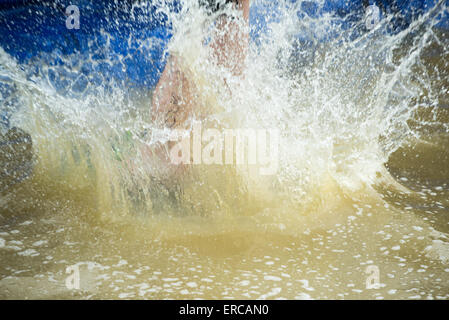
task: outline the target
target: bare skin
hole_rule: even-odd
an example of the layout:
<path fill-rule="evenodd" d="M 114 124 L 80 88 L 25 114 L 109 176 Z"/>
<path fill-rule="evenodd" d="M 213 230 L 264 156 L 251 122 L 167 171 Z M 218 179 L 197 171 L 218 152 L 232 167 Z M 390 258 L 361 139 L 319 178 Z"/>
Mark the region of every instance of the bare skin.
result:
<path fill-rule="evenodd" d="M 216 27 L 216 33 L 211 45 L 213 49 L 213 54 L 217 64 L 223 66 L 232 72 L 233 75 L 237 76 L 241 76 L 243 72 L 244 64 L 247 54 L 249 39 L 248 28 L 242 29 L 240 25 L 235 21 L 224 16 L 221 16 L 217 22 Z M 242 11 L 243 17 L 247 28 L 249 17 L 249 0 L 240 0 L 237 6 L 238 10 Z"/>
<path fill-rule="evenodd" d="M 152 113 L 152 121 L 155 126 L 161 128 L 182 129 L 186 124 L 186 120 L 195 112 L 194 108 L 195 104 L 194 97 L 194 86 L 185 74 L 181 70 L 177 57 L 171 56 L 161 76 L 153 94 Z M 224 67 L 228 70 L 235 76 L 242 76 L 248 48 L 249 36 L 247 28 L 249 21 L 249 8 L 250 0 L 239 0 L 234 5 L 239 10 L 241 10 L 246 26 L 242 31 L 239 23 L 222 15 L 216 22 L 216 30 L 210 45 L 212 49 L 212 57 L 217 65 Z M 142 150 L 143 156 L 151 158 L 155 156 L 165 163 L 169 163 L 169 150 L 175 142 L 168 142 L 168 143 L 151 147 L 146 147 Z M 174 176 L 179 176 L 185 169 L 183 165 L 172 167 Z"/>
<path fill-rule="evenodd" d="M 176 57 L 170 57 L 153 94 L 152 119 L 157 126 L 174 128 L 181 127 L 192 111 L 194 103 L 192 94 L 194 89 L 188 78 L 184 75 L 179 67 Z M 218 19 L 216 26 L 216 31 L 211 44 L 213 51 L 213 57 L 217 64 L 226 68 L 235 76 L 240 76 L 243 74 L 244 64 L 248 48 L 248 41 L 249 35 L 247 30 L 242 30 L 237 22 L 223 16 Z M 245 23 L 249 24 L 249 4 L 250 0 L 239 0 L 238 4 L 234 4 L 238 9 L 242 11 Z"/>

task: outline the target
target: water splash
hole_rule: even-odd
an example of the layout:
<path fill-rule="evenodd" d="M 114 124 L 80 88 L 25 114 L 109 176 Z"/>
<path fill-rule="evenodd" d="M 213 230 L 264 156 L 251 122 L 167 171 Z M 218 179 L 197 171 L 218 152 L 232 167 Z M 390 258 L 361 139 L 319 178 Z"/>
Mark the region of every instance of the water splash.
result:
<path fill-rule="evenodd" d="M 447 111 L 449 50 L 447 34 L 437 27 L 440 17 L 449 13 L 445 0 L 403 28 L 391 28 L 398 15 L 386 12 L 377 27 L 367 31 L 361 13 L 343 17 L 329 13 L 317 14 L 325 9 L 325 1 L 272 2 L 259 0 L 252 3 L 252 13 L 265 12 L 251 17 L 251 40 L 244 75 L 236 76 L 215 62 L 209 44 L 214 35 L 214 15 L 209 15 L 194 1 L 184 1 L 174 10 L 174 1 L 158 1 L 158 14 L 165 17 L 172 35 L 166 49 L 157 56 L 174 56 L 194 89 L 194 109 L 181 125 L 190 131 L 197 122 L 205 128 L 279 129 L 279 171 L 273 176 L 260 176 L 253 166 L 216 165 L 172 166 L 158 152 L 165 144 L 151 133 L 161 125 L 153 121 L 151 90 L 137 86 L 132 77 L 114 78 L 131 55 L 112 54 L 115 36 L 105 29 L 100 39 L 90 44 L 90 53 L 61 55 L 57 49 L 22 64 L 0 49 L 0 81 L 2 88 L 1 110 L 8 110 L 10 125 L 20 127 L 32 136 L 34 153 L 34 175 L 0 195 L 2 267 L 0 285 L 0 292 L 14 292 L 15 287 L 33 287 L 29 294 L 41 297 L 44 290 L 54 289 L 58 297 L 72 296 L 67 291 L 34 276 L 47 271 L 51 277 L 64 277 L 67 264 L 94 265 L 95 272 L 86 272 L 87 289 L 96 297 L 209 297 L 315 297 L 407 297 L 417 294 L 447 297 L 447 189 L 449 178 L 446 150 L 449 118 Z M 377 291 L 360 289 L 366 265 L 379 264 L 385 285 Z M 138 57 L 161 48 L 161 36 L 141 40 L 132 29 L 127 42 L 134 44 Z M 148 1 L 134 4 L 133 10 L 147 10 Z M 237 11 L 227 7 L 226 14 L 239 16 Z M 159 66 L 144 71 L 157 74 Z M 30 270 L 24 270 L 24 259 L 28 259 Z M 126 274 L 126 282 L 115 280 Z M 436 160 L 435 149 L 442 155 Z M 107 69 L 115 72 L 94 72 Z"/>
<path fill-rule="evenodd" d="M 409 138 L 417 136 L 417 132 L 408 125 L 421 104 L 423 87 L 431 91 L 431 82 L 418 72 L 423 68 L 420 54 L 433 43 L 445 41 L 433 27 L 438 21 L 436 15 L 448 9 L 443 4 L 423 15 L 402 32 L 392 34 L 387 31 L 392 17 L 387 17 L 376 28 L 353 39 L 353 35 L 360 30 L 362 21 L 346 29 L 335 24 L 335 16 L 309 16 L 299 21 L 291 5 L 278 5 L 276 17 L 267 25 L 270 30 L 251 43 L 244 78 L 234 76 L 213 63 L 207 42 L 211 35 L 214 16 L 209 16 L 193 1 L 185 1 L 178 13 L 171 13 L 166 5 L 159 9 L 169 16 L 174 35 L 166 52 L 181 59 L 183 69 L 197 89 L 196 110 L 190 120 L 221 128 L 277 128 L 281 131 L 280 154 L 281 167 L 277 175 L 264 180 L 252 174 L 249 168 L 211 168 L 204 166 L 191 169 L 189 173 L 168 182 L 163 173 L 165 164 L 148 158 L 148 150 L 155 142 L 147 138 L 153 127 L 150 114 L 151 92 L 124 87 L 113 79 L 83 74 L 85 64 L 112 64 L 127 57 L 110 57 L 106 54 L 113 39 L 105 32 L 103 44 L 91 57 L 63 57 L 64 64 L 45 63 L 44 57 L 23 67 L 2 51 L 2 76 L 8 78 L 21 109 L 14 117 L 13 122 L 31 133 L 35 145 L 36 169 L 30 184 L 41 188 L 66 190 L 60 194 L 92 193 L 96 195 L 93 205 L 98 205 L 101 212 L 114 211 L 124 216 L 131 212 L 142 214 L 171 210 L 203 215 L 209 210 L 242 211 L 239 207 L 250 197 L 259 209 L 268 206 L 266 199 L 283 199 L 295 208 L 311 208 L 306 204 L 342 191 L 349 197 L 364 193 L 378 182 L 378 175 L 388 176 L 384 166 L 390 155 Z M 141 42 L 140 47 L 155 45 L 152 39 Z M 328 34 L 330 27 L 338 37 L 330 39 Z M 298 35 L 313 35 L 308 43 Z M 94 60 L 93 55 L 105 54 L 104 59 Z M 227 8 L 229 14 L 238 14 L 231 8 Z M 318 9 L 324 3 L 317 2 Z"/>

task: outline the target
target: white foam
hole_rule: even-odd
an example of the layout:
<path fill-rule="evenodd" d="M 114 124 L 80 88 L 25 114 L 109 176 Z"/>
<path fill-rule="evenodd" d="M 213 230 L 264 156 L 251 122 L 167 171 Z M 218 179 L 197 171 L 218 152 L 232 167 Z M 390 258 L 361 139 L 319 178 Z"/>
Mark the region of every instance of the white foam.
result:
<path fill-rule="evenodd" d="M 48 243 L 48 241 L 46 240 L 39 240 L 41 241 L 37 241 L 32 244 L 32 245 L 36 247 L 41 246 Z"/>
<path fill-rule="evenodd" d="M 266 275 L 265 277 L 264 275 L 264 280 L 271 281 L 279 281 L 283 280 L 281 278 L 276 276 L 272 276 Z"/>
<path fill-rule="evenodd" d="M 265 299 L 278 295 L 282 290 L 283 289 L 276 287 L 278 288 L 272 288 L 270 292 L 267 293 L 260 296 L 259 299 Z"/>
<path fill-rule="evenodd" d="M 445 264 L 449 263 L 449 243 L 445 242 L 441 240 L 433 240 L 431 245 L 426 247 L 424 251 L 425 251 L 427 257 L 431 259 L 438 260 Z"/>
<path fill-rule="evenodd" d="M 16 253 L 19 255 L 24 256 L 32 256 L 32 257 L 40 255 L 41 254 L 36 251 L 37 250 L 31 249 L 27 249 L 27 250 L 20 252 Z"/>

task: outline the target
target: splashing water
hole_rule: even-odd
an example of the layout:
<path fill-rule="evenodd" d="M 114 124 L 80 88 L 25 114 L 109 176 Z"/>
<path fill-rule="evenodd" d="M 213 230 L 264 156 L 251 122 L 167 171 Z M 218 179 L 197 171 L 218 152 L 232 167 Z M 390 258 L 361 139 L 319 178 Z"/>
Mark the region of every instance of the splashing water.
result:
<path fill-rule="evenodd" d="M 154 150 L 163 143 L 151 136 L 157 125 L 152 121 L 152 90 L 139 88 L 129 83 L 95 73 L 84 73 L 85 68 L 125 61 L 129 57 L 110 54 L 115 37 L 103 31 L 101 45 L 93 44 L 90 55 L 48 53 L 21 64 L 0 48 L 0 82 L 12 90 L 11 98 L 2 98 L 3 106 L 19 105 L 10 122 L 30 134 L 33 140 L 34 163 L 33 175 L 0 194 L 0 298 L 74 297 L 83 298 L 370 298 L 449 298 L 449 259 L 448 224 L 449 204 L 449 116 L 448 112 L 449 38 L 446 30 L 435 27 L 449 11 L 444 0 L 402 29 L 390 31 L 395 15 L 387 15 L 371 30 L 366 30 L 363 19 L 347 27 L 333 15 L 305 14 L 298 20 L 298 10 L 312 3 L 317 12 L 325 6 L 325 1 L 272 4 L 268 1 L 253 1 L 251 15 L 259 8 L 274 6 L 262 27 L 251 17 L 251 40 L 243 76 L 235 76 L 214 62 L 209 42 L 214 35 L 214 15 L 207 15 L 196 2 L 185 0 L 177 11 L 167 2 L 158 3 L 160 12 L 167 16 L 173 32 L 166 54 L 179 60 L 181 70 L 195 89 L 195 107 L 184 124 L 189 129 L 198 122 L 203 128 L 228 129 L 276 129 L 280 132 L 278 169 L 274 175 L 262 176 L 250 165 L 194 165 L 177 167 L 161 159 Z M 65 287 L 66 267 L 75 265 L 81 269 L 81 290 L 70 290 Z M 380 278 L 377 288 L 367 288 L 368 266 L 378 267 Z M 138 40 L 131 35 L 128 40 L 137 42 L 141 52 L 160 45 L 157 38 Z M 147 2 L 136 3 L 132 9 L 147 9 Z M 227 14 L 240 14 L 228 6 Z M 56 56 L 62 63 L 51 63 Z"/>

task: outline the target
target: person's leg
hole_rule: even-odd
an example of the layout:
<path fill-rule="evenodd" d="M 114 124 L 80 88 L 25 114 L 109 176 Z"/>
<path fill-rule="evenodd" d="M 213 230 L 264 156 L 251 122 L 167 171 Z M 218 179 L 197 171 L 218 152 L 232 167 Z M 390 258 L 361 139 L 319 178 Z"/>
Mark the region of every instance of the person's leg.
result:
<path fill-rule="evenodd" d="M 192 86 L 187 78 L 180 68 L 176 57 L 170 57 L 153 94 L 152 109 L 152 122 L 158 127 L 176 128 L 187 119 L 192 101 L 191 95 Z"/>
<path fill-rule="evenodd" d="M 194 110 L 193 91 L 193 86 L 189 80 L 180 68 L 176 57 L 171 56 L 153 93 L 152 106 L 152 120 L 155 127 L 164 128 L 183 128 L 185 122 Z M 235 4 L 242 13 L 243 21 L 237 21 L 222 15 L 217 23 L 217 31 L 211 45 L 217 63 L 229 69 L 233 74 L 237 76 L 242 74 L 248 48 L 248 40 L 249 0 L 236 0 Z M 157 151 L 153 150 L 152 153 L 155 152 L 162 157 L 161 150 Z M 167 151 L 170 147 L 170 142 L 164 149 Z"/>
<path fill-rule="evenodd" d="M 153 94 L 152 107 L 152 118 L 154 123 L 158 126 L 169 127 L 173 128 L 178 126 L 187 119 L 192 103 L 192 87 L 185 75 L 183 74 L 175 57 L 170 57 L 168 62 L 158 83 Z M 213 54 L 217 63 L 227 68 L 235 75 L 241 75 L 243 71 L 248 48 L 249 30 L 249 0 L 237 0 L 236 6 L 242 13 L 243 21 L 238 21 L 226 17 L 225 15 L 221 16 L 217 22 L 217 31 L 211 45 L 213 49 Z"/>
<path fill-rule="evenodd" d="M 153 125 L 156 130 L 165 128 L 176 129 L 182 129 L 193 109 L 192 90 L 192 85 L 180 68 L 176 57 L 170 56 L 153 94 L 151 114 Z M 169 150 L 178 142 L 174 141 L 169 141 L 165 143 L 157 143 L 153 145 L 143 145 L 141 149 L 142 158 L 155 160 L 154 165 L 159 162 L 169 164 L 170 158 Z M 169 165 L 164 167 L 163 171 L 165 171 L 164 175 L 171 178 L 182 173 L 184 169 L 183 165 L 173 166 Z"/>
<path fill-rule="evenodd" d="M 242 14 L 243 21 L 228 17 L 225 15 L 220 16 L 216 24 L 216 31 L 211 44 L 213 51 L 214 57 L 219 65 L 221 65 L 228 69 L 235 75 L 241 75 L 243 71 L 248 49 L 249 37 L 249 0 L 238 0 L 233 3 Z"/>

